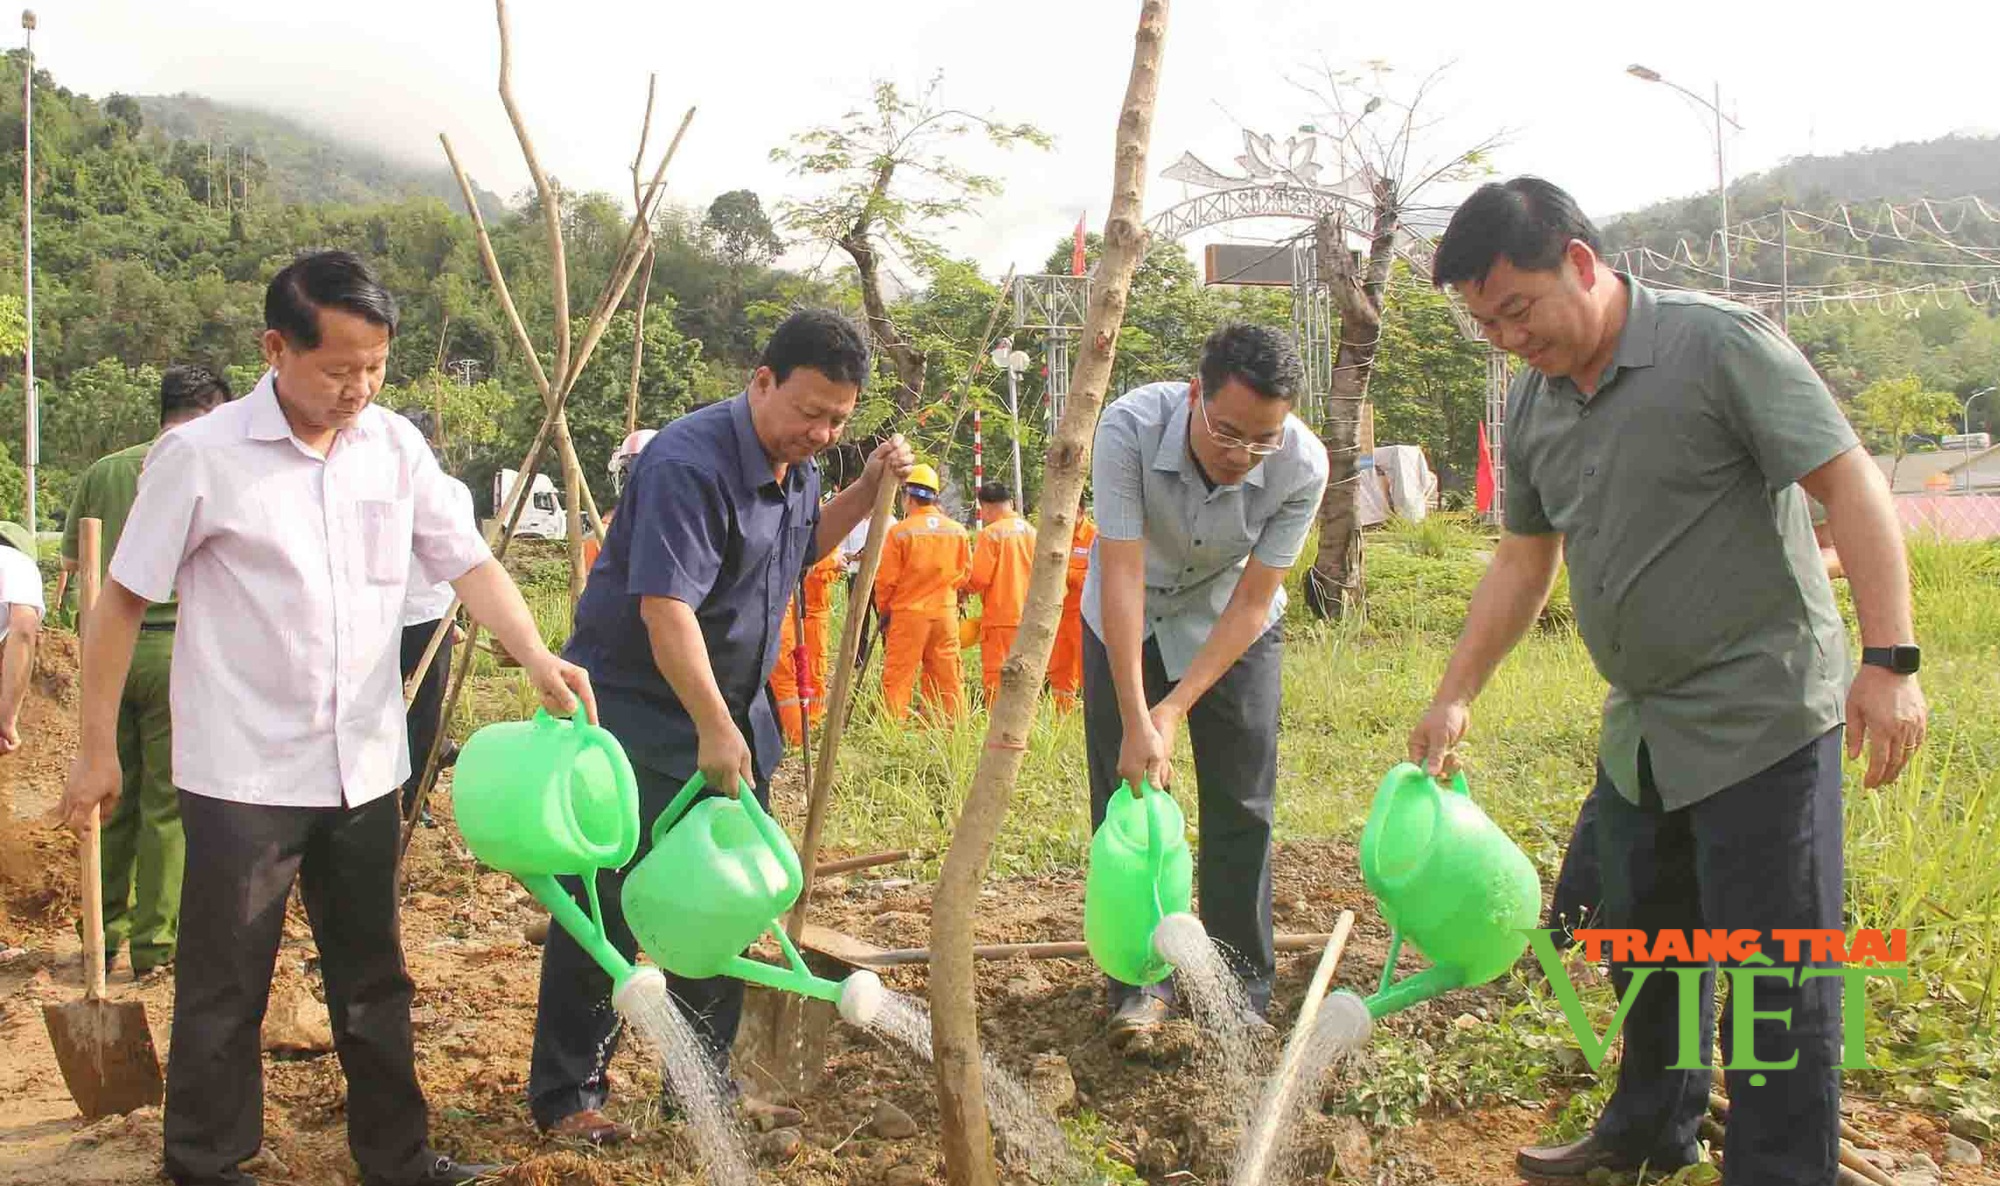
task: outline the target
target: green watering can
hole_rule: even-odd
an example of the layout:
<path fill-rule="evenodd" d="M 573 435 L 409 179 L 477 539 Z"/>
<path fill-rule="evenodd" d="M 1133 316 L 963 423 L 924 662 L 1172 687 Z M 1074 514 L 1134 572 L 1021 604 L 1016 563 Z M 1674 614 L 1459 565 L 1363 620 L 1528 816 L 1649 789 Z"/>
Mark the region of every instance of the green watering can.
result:
<path fill-rule="evenodd" d="M 812 975 L 778 920 L 797 900 L 804 884 L 799 859 L 787 835 L 763 808 L 746 782 L 734 798 L 712 796 L 688 806 L 707 785 L 699 772 L 688 781 L 654 824 L 652 850 L 626 874 L 621 895 L 626 917 L 641 947 L 662 967 L 680 977 L 698 979 L 725 976 L 834 1003 L 845 1020 L 866 1026 L 880 1009 L 885 992 L 877 975 L 864 969 L 837 982 Z M 741 954 L 768 930 L 778 940 L 788 966 L 780 967 Z"/>
<path fill-rule="evenodd" d="M 1456 988 L 1479 985 L 1496 978 L 1512 966 L 1526 948 L 1528 931 L 1539 924 L 1542 886 L 1531 862 L 1471 799 L 1462 773 L 1446 788 L 1415 764 L 1401 763 L 1388 772 L 1380 784 L 1361 840 L 1360 859 L 1364 879 L 1392 930 L 1391 946 L 1378 991 L 1365 1002 L 1371 1016 L 1378 1018 Z M 1434 966 L 1392 985 L 1396 958 L 1406 937 L 1428 957 Z"/>
<path fill-rule="evenodd" d="M 496 723 L 478 730 L 465 743 L 455 768 L 453 791 L 458 827 L 472 853 L 486 865 L 514 875 L 612 978 L 616 995 L 636 972 L 606 938 L 596 887 L 596 871 L 627 864 L 638 847 L 639 821 L 636 778 L 621 745 L 610 732 L 581 719 L 561 719 L 539 709 L 531 721 Z M 555 880 L 560 874 L 582 878 L 590 908 L 587 915 Z"/>
<path fill-rule="evenodd" d="M 1192 895 L 1192 856 L 1185 837 L 1185 815 L 1171 795 L 1142 782 L 1139 797 L 1123 782 L 1106 806 L 1105 818 L 1092 839 L 1087 872 L 1084 925 L 1087 949 L 1101 970 L 1113 979 L 1132 986 L 1146 986 L 1165 980 L 1175 969 L 1158 951 L 1153 938 L 1165 917 L 1189 912 Z"/>

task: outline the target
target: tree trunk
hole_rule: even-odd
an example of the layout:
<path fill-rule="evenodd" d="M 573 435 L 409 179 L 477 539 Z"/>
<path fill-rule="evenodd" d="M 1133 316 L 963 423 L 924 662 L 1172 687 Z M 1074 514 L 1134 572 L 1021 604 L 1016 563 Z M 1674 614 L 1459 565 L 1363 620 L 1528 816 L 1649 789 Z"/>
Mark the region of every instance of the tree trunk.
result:
<path fill-rule="evenodd" d="M 862 215 L 840 240 L 839 245 L 852 259 L 858 271 L 867 325 L 879 348 L 889 355 L 897 375 L 896 406 L 903 412 L 913 412 L 922 401 L 928 362 L 927 354 L 907 341 L 891 318 L 882 292 L 879 259 L 871 238 L 873 217 L 866 212 L 886 193 L 894 174 L 895 162 L 886 160 L 877 170 L 871 197 Z"/>
<path fill-rule="evenodd" d="M 1359 274 L 1345 248 L 1344 226 L 1337 216 L 1322 216 L 1316 227 L 1316 249 L 1321 275 L 1328 285 L 1340 319 L 1341 333 L 1322 438 L 1329 455 L 1329 481 L 1321 509 L 1318 552 L 1307 584 L 1309 606 L 1318 617 L 1338 620 L 1363 603 L 1363 551 L 1357 508 L 1360 434 L 1368 382 L 1378 349 L 1385 292 L 1392 266 L 1400 212 L 1395 184 L 1392 179 L 1377 179 L 1374 188 L 1374 213 L 1369 256 Z"/>
<path fill-rule="evenodd" d="M 1146 248 L 1142 219 L 1148 152 L 1168 14 L 1168 0 L 1145 0 L 1137 29 L 1131 72 L 1117 131 L 1113 187 L 1102 257 L 1078 351 L 1068 404 L 1046 454 L 1036 553 L 1021 630 L 1005 663 L 985 743 L 943 866 L 932 912 L 931 1000 L 934 1013 L 933 1045 L 947 1177 L 952 1186 L 996 1186 L 999 1181 L 983 1088 L 975 993 L 972 922 L 992 845 L 1004 820 L 1025 751 L 1063 603 L 1069 551 L 1096 423 L 1110 378 L 1130 283 Z"/>

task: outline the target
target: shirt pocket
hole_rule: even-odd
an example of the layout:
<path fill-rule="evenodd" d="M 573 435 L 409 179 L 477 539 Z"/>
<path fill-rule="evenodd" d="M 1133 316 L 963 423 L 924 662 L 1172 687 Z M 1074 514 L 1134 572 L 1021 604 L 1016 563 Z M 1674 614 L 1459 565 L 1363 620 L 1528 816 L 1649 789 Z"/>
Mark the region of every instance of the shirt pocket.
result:
<path fill-rule="evenodd" d="M 362 551 L 362 567 L 369 585 L 407 585 L 413 554 L 410 529 L 402 520 L 397 502 L 386 500 L 361 500 L 356 504 Z"/>

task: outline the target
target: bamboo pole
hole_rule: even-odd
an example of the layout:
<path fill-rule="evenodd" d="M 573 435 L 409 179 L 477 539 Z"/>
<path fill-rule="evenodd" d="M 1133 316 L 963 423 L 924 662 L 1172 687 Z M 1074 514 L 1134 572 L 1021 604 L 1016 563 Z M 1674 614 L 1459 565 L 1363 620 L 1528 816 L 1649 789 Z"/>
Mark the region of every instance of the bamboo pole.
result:
<path fill-rule="evenodd" d="M 629 437 L 636 429 L 645 319 L 655 258 L 655 247 L 649 244 L 646 255 L 645 270 L 641 282 L 635 320 L 634 340 L 626 407 L 625 434 Z M 640 179 L 640 170 L 650 133 L 657 78 L 655 73 L 649 76 L 647 101 L 640 140 L 631 168 L 635 210 L 645 206 Z"/>
<path fill-rule="evenodd" d="M 1129 287 L 1146 245 L 1142 219 L 1148 151 L 1168 17 L 1169 0 L 1145 0 L 1139 17 L 1131 69 L 1117 130 L 1113 187 L 1099 271 L 1077 357 L 1068 406 L 1046 456 L 1036 552 L 1022 628 L 1002 669 L 1002 687 L 991 715 L 987 737 L 933 898 L 933 1050 L 947 1179 L 951 1186 L 998 1186 L 999 1178 L 984 1095 L 972 954 L 975 910 L 992 845 L 1005 819 L 1033 720 L 1063 601 L 1072 536 L 1097 417 L 1109 382 Z"/>
<path fill-rule="evenodd" d="M 553 389 L 513 301 L 468 179 L 445 135 L 439 136 L 474 225 L 482 262 L 527 358 L 537 385 L 544 397 L 544 417 L 522 465 L 496 540 L 492 540 L 495 560 L 502 559 L 510 544 L 545 446 L 552 437 L 567 441 L 566 402 L 617 307 L 628 290 L 640 258 L 650 245 L 650 214 L 664 188 L 664 179 L 696 111 L 690 106 L 654 174 L 640 208 L 636 210 L 613 275 L 603 291 L 574 358 L 568 357 L 566 277 L 561 287 L 564 314 L 559 320 L 562 344 L 557 371 L 563 385 Z M 449 729 L 439 728 L 425 763 L 424 771 L 401 833 L 398 871 L 441 765 Z M 468 630 L 464 652 L 450 679 L 441 715 L 447 723 L 454 715 L 478 649 L 480 626 L 475 620 Z M 496 0 L 502 45 L 502 96 L 539 180 L 539 167 L 532 158 L 532 145 L 514 107 L 507 81 L 510 50 L 504 0 Z M 405 687 L 406 708 L 435 659 L 460 605 L 455 598 Z M 590 496 L 586 486 L 571 505 L 588 504 Z M 573 589 L 576 563 L 580 555 L 572 560 Z M 553 247 L 560 254 L 560 235 Z M 571 533 L 580 545 L 580 531 Z M 601 521 L 594 526 L 602 537 Z"/>
<path fill-rule="evenodd" d="M 469 177 L 461 167 L 447 135 L 439 137 L 472 219 L 482 262 L 540 389 L 547 393 L 549 381 L 512 298 L 472 190 Z M 545 440 L 565 407 L 571 383 L 545 412 L 544 422 L 520 470 L 503 518 L 507 525 L 497 541 L 496 559 L 504 554 L 527 496 Z M 587 362 L 612 314 L 606 308 L 614 309 L 628 287 L 634 266 L 618 268 L 610 287 L 616 291 L 615 299 L 601 303 L 588 328 L 580 360 Z M 406 708 L 430 668 L 460 604 L 455 599 L 405 686 Z M 662 192 L 664 175 L 675 155 L 696 110 L 690 107 L 657 170 L 647 196 L 652 199 Z M 650 215 L 646 209 L 635 214 L 635 225 Z"/>
<path fill-rule="evenodd" d="M 799 898 L 786 918 L 786 933 L 795 944 L 802 931 L 816 873 L 814 863 L 823 828 L 835 760 L 844 731 L 848 705 L 855 682 L 854 664 L 865 614 L 857 609 L 870 603 L 897 488 L 886 469 L 881 472 L 878 491 L 872 509 L 860 569 L 843 620 L 843 626 L 818 763 L 809 793 L 807 819 L 799 857 L 805 880 Z"/>

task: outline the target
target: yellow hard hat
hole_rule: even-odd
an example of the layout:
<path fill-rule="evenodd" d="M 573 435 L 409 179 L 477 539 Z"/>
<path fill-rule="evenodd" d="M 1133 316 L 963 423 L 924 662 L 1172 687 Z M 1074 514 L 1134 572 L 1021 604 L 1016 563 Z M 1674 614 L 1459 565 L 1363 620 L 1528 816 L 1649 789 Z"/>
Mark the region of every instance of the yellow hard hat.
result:
<path fill-rule="evenodd" d="M 913 467 L 905 481 L 905 485 L 923 487 L 934 493 L 938 492 L 941 488 L 940 480 L 935 469 L 927 463 L 919 463 Z"/>

